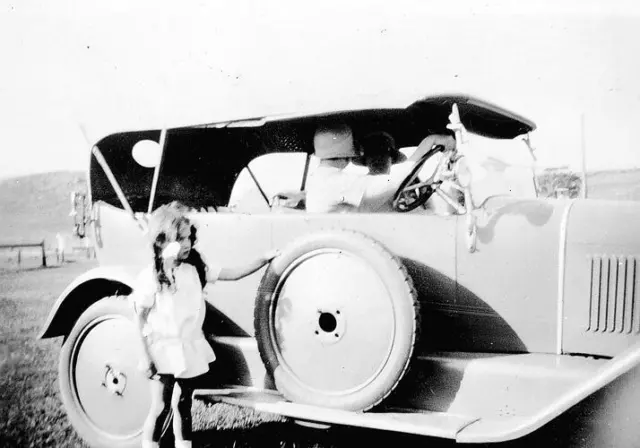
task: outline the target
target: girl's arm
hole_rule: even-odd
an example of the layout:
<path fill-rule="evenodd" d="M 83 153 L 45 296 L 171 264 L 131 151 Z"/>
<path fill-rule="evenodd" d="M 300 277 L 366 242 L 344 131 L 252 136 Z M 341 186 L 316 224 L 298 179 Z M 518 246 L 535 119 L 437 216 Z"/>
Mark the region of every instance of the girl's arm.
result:
<path fill-rule="evenodd" d="M 268 252 L 261 257 L 245 265 L 241 266 L 221 268 L 217 280 L 225 281 L 241 279 L 255 272 L 270 262 L 274 258 L 279 255 L 279 250 L 274 250 Z"/>
<path fill-rule="evenodd" d="M 131 302 L 134 313 L 133 319 L 142 345 L 143 350 L 141 362 L 145 367 L 147 376 L 151 379 L 157 372 L 150 353 L 147 335 L 145 333 L 145 326 L 147 322 L 148 316 L 155 301 L 156 284 L 152 277 L 152 268 L 150 267 L 141 272 L 138 276 L 131 295 L 129 299 Z"/>

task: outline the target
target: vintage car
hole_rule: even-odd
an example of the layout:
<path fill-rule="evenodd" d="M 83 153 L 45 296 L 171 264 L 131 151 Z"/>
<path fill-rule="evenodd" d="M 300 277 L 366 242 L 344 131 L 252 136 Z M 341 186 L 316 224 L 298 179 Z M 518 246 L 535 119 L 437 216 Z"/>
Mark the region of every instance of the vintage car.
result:
<path fill-rule="evenodd" d="M 537 198 L 533 173 L 507 176 L 508 169 L 484 169 L 484 178 L 473 164 L 474 142 L 513 141 L 513 150 L 532 151 L 527 137 L 535 128 L 534 122 L 481 99 L 463 95 L 433 95 L 406 106 L 318 112 L 205 123 L 197 125 L 119 132 L 94 140 L 89 171 L 90 215 L 77 226 L 89 225 L 100 266 L 80 276 L 60 295 L 41 333 L 42 338 L 63 337 L 59 374 L 62 399 L 74 428 L 93 446 L 118 447 L 136 446 L 149 403 L 146 379 L 138 367 L 140 350 L 127 299 L 137 274 L 151 259 L 150 244 L 144 235 L 146 216 L 160 205 L 176 200 L 188 206 L 199 230 L 197 247 L 204 257 L 223 265 L 240 263 L 276 247 L 282 252 L 268 267 L 238 282 L 219 282 L 207 288 L 207 318 L 203 328 L 218 357 L 209 374 L 198 379 L 197 397 L 279 414 L 301 423 L 354 426 L 473 443 L 524 441 L 549 436 L 564 446 L 632 446 L 639 440 L 640 378 L 640 237 L 640 206 L 634 203 Z M 305 186 L 318 163 L 313 154 L 313 134 L 320 124 L 337 120 L 349 124 L 356 139 L 375 131 L 388 132 L 403 153 L 409 154 L 433 133 L 455 135 L 457 148 L 450 152 L 435 144 L 413 168 L 396 193 L 392 211 L 384 213 L 313 213 L 305 211 Z"/>

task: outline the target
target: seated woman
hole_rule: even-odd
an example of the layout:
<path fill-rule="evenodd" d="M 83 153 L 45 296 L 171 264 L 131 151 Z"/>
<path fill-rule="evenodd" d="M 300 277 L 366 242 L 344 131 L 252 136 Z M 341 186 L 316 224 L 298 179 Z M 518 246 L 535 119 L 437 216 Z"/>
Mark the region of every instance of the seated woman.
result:
<path fill-rule="evenodd" d="M 369 213 L 388 212 L 393 210 L 393 199 L 402 182 L 409 174 L 415 162 L 419 161 L 432 147 L 436 141 L 452 151 L 455 147 L 455 139 L 450 136 L 430 136 L 428 142 L 421 144 L 408 161 L 413 163 L 403 164 L 394 170 L 389 170 L 389 174 L 358 173 L 353 167 L 353 161 L 360 156 L 356 151 L 351 127 L 341 123 L 318 128 L 314 137 L 314 153 L 320 161 L 317 169 L 310 176 L 307 184 L 306 207 L 308 212 L 324 213 L 333 212 L 354 212 Z"/>
<path fill-rule="evenodd" d="M 354 160 L 354 164 L 363 166 L 368 168 L 368 173 L 372 175 L 390 174 L 392 165 L 407 161 L 407 157 L 396 149 L 395 141 L 391 135 L 382 131 L 378 131 L 366 135 L 360 140 L 363 150 L 363 155 L 358 159 Z"/>

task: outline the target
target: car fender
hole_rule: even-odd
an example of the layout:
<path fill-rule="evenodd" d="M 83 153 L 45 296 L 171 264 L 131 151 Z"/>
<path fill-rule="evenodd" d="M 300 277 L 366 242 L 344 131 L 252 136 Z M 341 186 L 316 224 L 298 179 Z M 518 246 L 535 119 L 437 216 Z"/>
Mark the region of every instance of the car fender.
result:
<path fill-rule="evenodd" d="M 118 294 L 126 295 L 131 292 L 137 273 L 130 268 L 118 266 L 106 266 L 93 269 L 82 274 L 66 287 L 54 304 L 38 338 L 42 339 L 67 335 L 80 315 L 92 304 L 105 297 Z"/>

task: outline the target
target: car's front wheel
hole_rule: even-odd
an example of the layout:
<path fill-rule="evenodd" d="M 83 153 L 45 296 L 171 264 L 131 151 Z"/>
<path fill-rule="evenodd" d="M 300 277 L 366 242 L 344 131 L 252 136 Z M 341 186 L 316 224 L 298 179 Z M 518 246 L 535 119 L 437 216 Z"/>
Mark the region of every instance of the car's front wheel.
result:
<path fill-rule="evenodd" d="M 90 307 L 81 315 L 63 344 L 59 362 L 59 377 L 61 396 L 69 418 L 76 431 L 93 447 L 125 448 L 139 446 L 142 428 L 150 406 L 149 381 L 138 368 L 141 352 L 141 347 L 132 318 L 132 311 L 124 297 L 110 297 L 101 300 Z"/>

